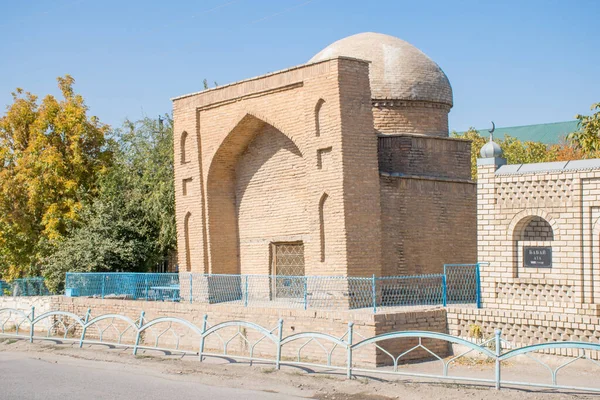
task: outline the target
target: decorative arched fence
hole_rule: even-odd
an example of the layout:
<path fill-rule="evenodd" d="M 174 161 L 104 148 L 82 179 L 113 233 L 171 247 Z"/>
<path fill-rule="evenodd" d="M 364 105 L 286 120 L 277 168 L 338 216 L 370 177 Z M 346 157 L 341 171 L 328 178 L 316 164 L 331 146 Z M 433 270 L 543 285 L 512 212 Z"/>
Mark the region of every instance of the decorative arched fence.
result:
<path fill-rule="evenodd" d="M 587 360 L 599 368 L 600 344 L 580 342 L 549 342 L 517 348 L 513 348 L 501 336 L 501 331 L 496 331 L 495 338 L 479 343 L 446 334 L 423 331 L 398 331 L 370 337 L 361 336 L 350 321 L 346 332 L 340 336 L 316 332 L 299 332 L 283 337 L 284 320 L 280 319 L 275 327 L 269 328 L 247 321 L 229 321 L 210 326 L 206 314 L 199 325 L 178 317 L 163 317 L 147 320 L 143 311 L 137 320 L 118 314 L 105 314 L 92 318 L 90 309 L 83 317 L 64 311 L 51 311 L 36 316 L 34 307 L 28 312 L 12 308 L 0 309 L 0 336 L 23 338 L 31 342 L 35 339 L 45 339 L 75 342 L 81 347 L 85 344 L 99 344 L 114 347 L 131 348 L 134 355 L 141 349 L 186 353 L 198 355 L 200 361 L 209 356 L 273 363 L 278 370 L 282 364 L 323 368 L 327 370 L 344 370 L 349 379 L 358 374 L 387 374 L 492 384 L 499 390 L 503 385 L 520 386 L 531 386 L 600 392 L 600 387 L 564 385 L 559 384 L 559 373 L 579 360 Z M 525 356 L 540 364 L 547 372 L 549 378 L 545 383 L 502 379 L 503 364 L 519 356 Z M 493 377 L 483 378 L 473 375 L 458 375 L 453 373 L 453 368 L 470 353 L 493 364 Z M 353 358 L 367 347 L 389 357 L 389 367 L 361 367 Z M 413 352 L 420 352 L 420 358 L 428 358 L 439 365 L 440 373 L 425 373 L 415 370 L 419 363 L 404 363 Z M 437 351 L 434 342 L 460 346 L 462 350 L 456 355 L 447 357 Z M 540 358 L 542 353 L 552 353 L 557 351 L 568 352 L 571 357 L 561 358 L 558 366 L 553 366 L 546 360 Z M 400 340 L 410 340 L 415 344 L 396 355 L 386 343 Z M 215 339 L 223 351 L 211 352 L 206 350 L 205 346 L 208 339 Z M 325 362 L 314 361 L 305 350 L 310 346 L 323 352 L 319 358 Z M 241 343 L 245 353 L 231 347 L 238 347 Z M 181 331 L 182 327 L 187 331 L 185 338 Z"/>

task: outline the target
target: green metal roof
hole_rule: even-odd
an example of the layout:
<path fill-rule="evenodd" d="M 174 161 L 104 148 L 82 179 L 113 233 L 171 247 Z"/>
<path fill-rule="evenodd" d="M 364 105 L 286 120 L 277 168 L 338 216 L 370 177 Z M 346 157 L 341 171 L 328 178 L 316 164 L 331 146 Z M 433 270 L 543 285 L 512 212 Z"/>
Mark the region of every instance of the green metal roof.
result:
<path fill-rule="evenodd" d="M 524 142 L 529 141 L 540 142 L 548 144 L 557 144 L 570 133 L 578 130 L 578 120 L 569 121 L 541 124 L 510 127 L 498 127 L 495 129 L 494 136 L 499 139 L 503 139 L 506 134 Z M 477 130 L 482 137 L 489 137 L 488 129 Z M 458 132 L 461 134 L 465 132 Z"/>

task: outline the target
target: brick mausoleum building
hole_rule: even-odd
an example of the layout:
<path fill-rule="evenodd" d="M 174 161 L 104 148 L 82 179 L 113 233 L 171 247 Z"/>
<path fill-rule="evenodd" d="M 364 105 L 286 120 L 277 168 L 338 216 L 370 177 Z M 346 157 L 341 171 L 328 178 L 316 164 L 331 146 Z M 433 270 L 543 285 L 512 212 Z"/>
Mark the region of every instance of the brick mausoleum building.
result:
<path fill-rule="evenodd" d="M 448 137 L 448 114 L 453 104 L 452 87 L 441 68 L 417 48 L 392 36 L 364 32 L 333 43 L 302 65 L 174 99 L 176 205 L 180 271 L 219 274 L 241 274 L 380 276 L 440 273 L 444 263 L 476 261 L 476 186 L 470 179 L 470 142 Z"/>

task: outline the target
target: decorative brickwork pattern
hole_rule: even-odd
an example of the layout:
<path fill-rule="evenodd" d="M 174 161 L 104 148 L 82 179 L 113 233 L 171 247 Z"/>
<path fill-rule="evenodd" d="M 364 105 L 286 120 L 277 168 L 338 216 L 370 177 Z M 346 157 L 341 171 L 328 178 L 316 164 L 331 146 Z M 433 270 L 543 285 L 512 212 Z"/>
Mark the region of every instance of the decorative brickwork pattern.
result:
<path fill-rule="evenodd" d="M 498 299 L 505 300 L 516 303 L 518 301 L 531 304 L 535 302 L 545 302 L 568 303 L 573 303 L 574 294 L 573 285 L 562 284 L 558 283 L 554 284 L 547 280 L 541 281 L 532 280 L 528 283 L 524 282 L 514 283 L 496 282 L 496 294 Z"/>
<path fill-rule="evenodd" d="M 555 204 L 560 204 L 565 206 L 571 203 L 572 193 L 574 183 L 572 179 L 564 179 L 548 180 L 544 177 L 527 175 L 520 179 L 504 180 L 499 181 L 495 189 L 495 198 L 500 207 L 513 208 L 524 208 L 530 206 L 537 207 L 541 207 L 551 206 Z"/>
<path fill-rule="evenodd" d="M 483 307 L 515 311 L 537 311 L 575 314 L 592 310 L 600 303 L 600 228 L 598 224 L 600 201 L 600 170 L 544 170 L 543 165 L 537 171 L 524 173 L 496 172 L 496 165 L 483 163 L 478 166 L 478 261 L 491 263 L 481 268 Z M 551 264 L 544 267 L 525 266 L 524 257 L 525 247 L 552 248 Z"/>
<path fill-rule="evenodd" d="M 500 310 L 456 308 L 450 308 L 447 315 L 448 323 L 448 334 L 469 338 L 472 325 L 481 328 L 484 338 L 493 338 L 495 329 L 502 329 L 502 337 L 517 347 L 551 341 L 577 341 L 598 343 L 600 339 L 600 317 L 591 315 L 596 311 L 583 308 L 576 314 L 564 314 L 533 311 Z M 577 356 L 578 352 L 574 349 L 568 350 L 550 350 L 550 354 Z M 592 356 L 597 360 L 600 356 L 592 352 Z"/>

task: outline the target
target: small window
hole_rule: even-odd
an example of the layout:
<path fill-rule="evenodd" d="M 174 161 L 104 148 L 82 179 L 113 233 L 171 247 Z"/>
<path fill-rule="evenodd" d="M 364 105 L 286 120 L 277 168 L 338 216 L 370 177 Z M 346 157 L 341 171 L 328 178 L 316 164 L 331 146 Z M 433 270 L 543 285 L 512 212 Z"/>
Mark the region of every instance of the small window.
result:
<path fill-rule="evenodd" d="M 305 286 L 305 273 L 304 250 L 303 242 L 291 242 L 287 243 L 272 243 L 272 269 L 274 277 L 272 292 L 276 298 L 300 298 L 304 296 Z"/>

